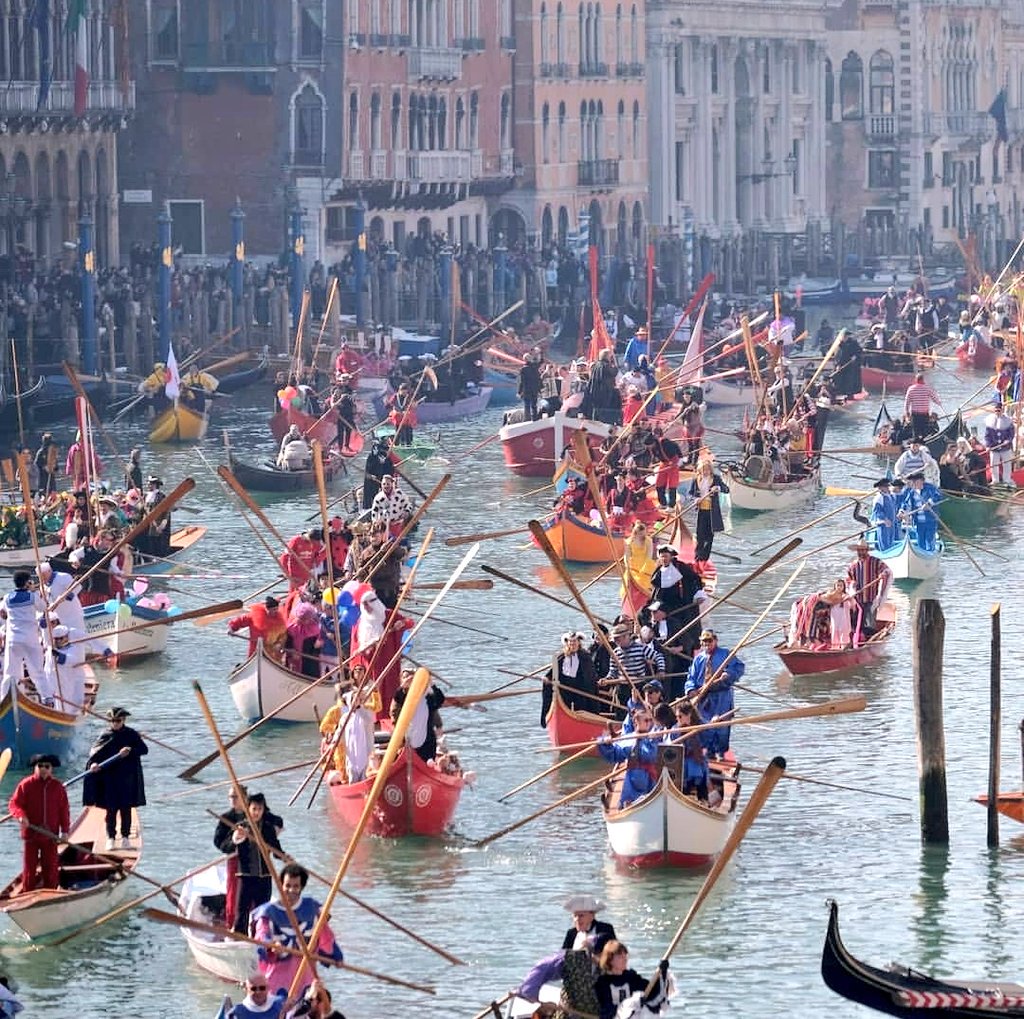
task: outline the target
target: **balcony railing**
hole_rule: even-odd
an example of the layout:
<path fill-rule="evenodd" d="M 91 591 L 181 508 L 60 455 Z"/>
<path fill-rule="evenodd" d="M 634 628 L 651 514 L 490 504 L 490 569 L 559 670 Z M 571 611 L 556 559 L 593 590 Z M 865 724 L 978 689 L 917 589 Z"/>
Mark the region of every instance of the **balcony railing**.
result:
<path fill-rule="evenodd" d="M 371 150 L 370 161 L 370 176 L 372 180 L 378 181 L 387 179 L 387 150 Z"/>
<path fill-rule="evenodd" d="M 981 138 L 994 133 L 992 117 L 985 111 L 960 111 L 958 112 L 939 112 L 926 115 L 925 124 L 926 133 L 936 136 L 950 136 L 964 138 Z"/>
<path fill-rule="evenodd" d="M 552 64 L 552 77 L 564 79 L 567 79 L 571 77 L 570 64 L 563 62 Z"/>
<path fill-rule="evenodd" d="M 273 45 L 268 41 L 253 41 L 241 43 L 227 42 L 186 43 L 183 49 L 183 60 L 182 65 L 184 70 L 246 72 L 267 72 L 276 70 L 273 58 Z"/>
<path fill-rule="evenodd" d="M 578 185 L 586 187 L 601 187 L 619 185 L 619 161 L 610 159 L 582 161 L 578 162 Z"/>
<path fill-rule="evenodd" d="M 503 36 L 500 37 L 500 45 L 503 50 L 510 51 L 516 51 L 516 40 L 515 36 Z"/>
<path fill-rule="evenodd" d="M 896 118 L 894 114 L 872 114 L 867 117 L 868 133 L 869 136 L 879 138 L 890 138 L 896 136 Z"/>
<path fill-rule="evenodd" d="M 50 86 L 47 104 L 44 108 L 37 110 L 39 85 L 37 81 L 12 81 L 4 84 L 0 92 L 0 114 L 36 114 L 40 115 L 72 113 L 74 109 L 74 83 L 65 81 L 53 81 Z M 118 82 L 95 81 L 88 84 L 86 112 L 125 113 L 135 110 L 135 82 L 129 82 L 126 95 Z"/>
<path fill-rule="evenodd" d="M 553 65 L 546 62 L 539 65 L 539 76 L 542 78 L 549 78 L 553 76 Z"/>
<path fill-rule="evenodd" d="M 392 34 L 388 36 L 390 48 L 403 49 L 410 47 L 411 43 L 411 36 L 407 34 Z"/>
<path fill-rule="evenodd" d="M 578 71 L 579 77 L 583 78 L 604 77 L 609 77 L 609 69 L 607 63 L 595 62 L 579 63 Z"/>
<path fill-rule="evenodd" d="M 644 65 L 641 63 L 631 63 L 621 62 L 616 64 L 616 76 L 621 78 L 628 77 L 644 77 Z"/>
<path fill-rule="evenodd" d="M 514 175 L 514 150 L 510 149 L 502 149 L 500 152 L 499 171 L 502 177 L 510 177 Z"/>
<path fill-rule="evenodd" d="M 482 52 L 485 48 L 485 40 L 481 37 L 464 37 L 461 41 L 461 48 L 463 52 Z"/>
<path fill-rule="evenodd" d="M 415 47 L 410 50 L 408 58 L 408 71 L 410 80 L 432 79 L 453 80 L 460 78 L 462 73 L 462 53 L 461 49 L 442 47 Z"/>
<path fill-rule="evenodd" d="M 425 183 L 470 182 L 472 165 L 471 153 L 467 151 L 418 151 L 408 153 L 408 179 Z"/>
<path fill-rule="evenodd" d="M 388 34 L 376 33 L 370 33 L 369 38 L 369 45 L 373 48 L 383 49 L 388 46 L 389 38 Z"/>
<path fill-rule="evenodd" d="M 362 151 L 350 151 L 348 159 L 349 167 L 349 178 L 355 180 L 361 180 L 365 179 L 365 166 L 364 155 Z"/>

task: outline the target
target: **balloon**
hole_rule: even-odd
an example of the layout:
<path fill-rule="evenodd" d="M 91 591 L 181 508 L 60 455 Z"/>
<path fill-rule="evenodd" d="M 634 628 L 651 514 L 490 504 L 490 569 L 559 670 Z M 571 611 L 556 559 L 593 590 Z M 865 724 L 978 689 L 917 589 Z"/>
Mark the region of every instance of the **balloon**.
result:
<path fill-rule="evenodd" d="M 350 628 L 355 627 L 360 615 L 360 608 L 356 605 L 350 605 L 339 608 L 339 623 Z"/>
<path fill-rule="evenodd" d="M 136 578 L 133 583 L 133 593 L 136 595 L 141 595 L 148 589 L 149 583 L 148 578 Z"/>
<path fill-rule="evenodd" d="M 337 588 L 327 588 L 322 593 L 322 603 L 328 605 L 334 605 L 337 597 L 340 593 Z"/>
<path fill-rule="evenodd" d="M 401 639 L 401 647 L 404 653 L 408 653 L 412 649 L 413 645 L 412 631 L 411 629 L 404 632 Z"/>
<path fill-rule="evenodd" d="M 350 580 L 342 586 L 342 592 L 354 593 L 358 588 L 362 586 L 363 582 L 356 580 Z"/>
<path fill-rule="evenodd" d="M 301 396 L 297 395 L 290 400 L 290 406 L 295 409 L 301 409 L 303 402 Z"/>
<path fill-rule="evenodd" d="M 339 605 L 346 608 L 352 607 L 355 603 L 352 593 L 347 591 L 342 591 L 339 598 Z"/>
<path fill-rule="evenodd" d="M 596 508 L 590 510 L 589 519 L 590 517 L 591 522 L 596 523 L 600 522 L 601 518 L 600 512 Z"/>
<path fill-rule="evenodd" d="M 117 611 L 120 604 L 117 599 L 109 599 L 104 602 L 103 608 L 105 612 L 111 614 L 115 614 Z"/>
<path fill-rule="evenodd" d="M 132 618 L 132 611 L 130 605 L 121 603 L 115 612 L 119 623 L 126 624 L 130 623 Z"/>
<path fill-rule="evenodd" d="M 179 615 L 182 613 L 182 609 L 176 605 L 172 605 L 167 611 L 167 615 L 170 617 L 174 617 Z"/>

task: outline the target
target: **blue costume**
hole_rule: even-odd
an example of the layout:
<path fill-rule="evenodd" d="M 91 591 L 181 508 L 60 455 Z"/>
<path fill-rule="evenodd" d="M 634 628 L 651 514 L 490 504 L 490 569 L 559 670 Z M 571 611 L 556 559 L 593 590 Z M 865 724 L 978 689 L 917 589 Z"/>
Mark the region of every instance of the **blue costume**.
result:
<path fill-rule="evenodd" d="M 647 737 L 637 737 L 628 743 L 598 743 L 597 748 L 601 756 L 611 763 L 620 763 L 627 762 L 627 768 L 623 780 L 619 809 L 622 809 L 652 790 L 657 780 L 655 765 L 658 758 L 658 739 Z"/>
<path fill-rule="evenodd" d="M 702 722 L 706 723 L 733 710 L 734 706 L 733 686 L 745 673 L 745 663 L 734 657 L 722 674 L 705 694 L 697 706 Z M 721 666 L 729 654 L 729 649 L 718 646 L 710 654 L 702 650 L 696 654 L 688 671 L 684 694 L 689 695 L 701 689 L 705 683 Z M 701 741 L 709 755 L 722 755 L 729 749 L 730 737 L 730 726 L 722 726 L 700 733 Z"/>
<path fill-rule="evenodd" d="M 647 337 L 634 335 L 628 342 L 624 354 L 624 359 L 631 370 L 637 370 L 641 356 L 649 356 L 649 343 Z"/>
<path fill-rule="evenodd" d="M 874 497 L 870 512 L 870 522 L 874 526 L 875 546 L 880 550 L 888 549 L 900 539 L 901 535 L 896 516 L 897 506 L 896 497 L 891 493 L 878 492 Z"/>
<path fill-rule="evenodd" d="M 925 482 L 919 490 L 912 486 L 907 487 L 900 498 L 898 505 L 899 510 L 908 514 L 909 522 L 914 527 L 919 547 L 925 551 L 933 551 L 936 546 L 936 538 L 938 526 L 938 518 L 932 507 L 944 498 L 942 494 L 935 486 Z"/>
<path fill-rule="evenodd" d="M 280 989 L 276 996 L 267 998 L 267 1007 L 261 1010 L 255 1010 L 247 1007 L 244 1000 L 229 1009 L 218 1014 L 218 1019 L 279 1019 L 283 1014 L 283 1008 L 287 995 L 286 989 Z"/>

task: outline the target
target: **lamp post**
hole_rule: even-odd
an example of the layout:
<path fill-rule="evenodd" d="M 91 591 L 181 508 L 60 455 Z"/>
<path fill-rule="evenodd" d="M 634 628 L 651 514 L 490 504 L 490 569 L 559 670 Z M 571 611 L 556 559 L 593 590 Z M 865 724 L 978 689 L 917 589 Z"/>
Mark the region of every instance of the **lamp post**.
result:
<path fill-rule="evenodd" d="M 166 203 L 157 218 L 158 230 L 158 244 L 160 251 L 160 262 L 158 272 L 158 325 L 160 348 L 160 360 L 166 363 L 171 345 L 172 336 L 171 319 L 171 280 L 173 268 L 172 233 L 172 219 L 169 208 L 170 204 Z"/>
<path fill-rule="evenodd" d="M 97 340 L 95 310 L 95 271 L 94 224 L 88 209 L 88 199 L 82 203 L 83 209 L 79 221 L 79 265 L 81 277 L 81 295 L 82 315 L 81 348 L 82 365 L 87 374 L 94 374 L 97 369 Z"/>

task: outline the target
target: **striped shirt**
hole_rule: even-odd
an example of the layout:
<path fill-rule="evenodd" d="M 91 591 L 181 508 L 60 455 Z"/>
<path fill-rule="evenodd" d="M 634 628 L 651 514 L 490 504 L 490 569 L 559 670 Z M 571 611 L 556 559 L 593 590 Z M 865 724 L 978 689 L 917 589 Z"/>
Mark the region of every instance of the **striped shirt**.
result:
<path fill-rule="evenodd" d="M 627 647 L 616 646 L 616 655 L 612 657 L 607 678 L 612 679 L 620 679 L 619 660 L 621 660 L 625 676 L 634 681 L 646 678 L 649 674 L 648 665 L 653 672 L 657 667 L 657 659 L 659 655 L 653 644 L 646 644 L 635 640 Z M 664 671 L 664 660 L 662 656 L 661 671 Z"/>
<path fill-rule="evenodd" d="M 916 382 L 908 386 L 905 394 L 904 409 L 905 414 L 929 414 L 932 402 L 941 408 L 942 405 L 940 399 L 934 388 L 922 382 Z"/>

